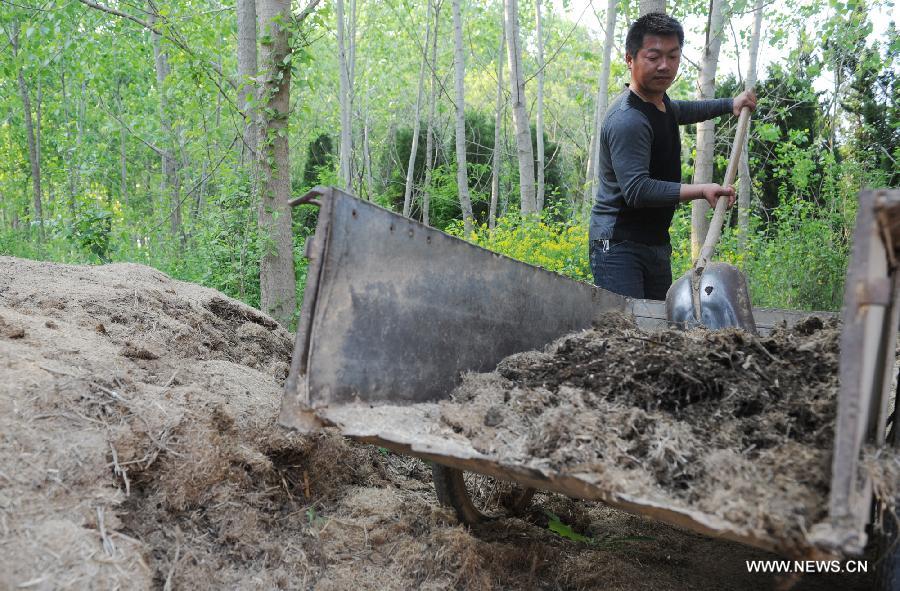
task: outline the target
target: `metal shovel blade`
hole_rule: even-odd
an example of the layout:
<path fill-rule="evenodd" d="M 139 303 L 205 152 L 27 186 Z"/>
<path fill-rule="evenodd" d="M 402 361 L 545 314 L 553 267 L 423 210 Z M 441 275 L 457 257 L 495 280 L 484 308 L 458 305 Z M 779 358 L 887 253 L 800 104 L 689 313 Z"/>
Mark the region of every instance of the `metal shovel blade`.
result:
<path fill-rule="evenodd" d="M 680 278 L 669 288 L 666 299 L 666 313 L 669 324 L 686 329 L 701 326 L 711 329 L 720 329 L 730 327 L 738 327 L 754 334 L 757 333 L 745 276 L 735 267 L 726 263 L 716 262 L 708 264 L 701 277 L 700 284 L 700 303 L 701 313 L 699 321 L 695 318 L 691 289 L 691 270 Z"/>

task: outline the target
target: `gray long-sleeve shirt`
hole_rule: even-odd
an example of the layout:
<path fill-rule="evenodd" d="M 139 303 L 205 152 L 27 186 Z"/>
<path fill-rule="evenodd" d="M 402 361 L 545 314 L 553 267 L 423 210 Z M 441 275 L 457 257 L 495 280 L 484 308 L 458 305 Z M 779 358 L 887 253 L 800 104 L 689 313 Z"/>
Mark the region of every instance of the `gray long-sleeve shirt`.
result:
<path fill-rule="evenodd" d="M 732 112 L 733 100 L 729 98 L 698 101 L 672 101 L 665 95 L 666 112 L 662 112 L 627 89 L 613 101 L 608 110 L 600 133 L 599 184 L 592 212 L 589 233 L 590 240 L 608 239 L 633 241 L 648 244 L 667 244 L 669 240 L 668 229 L 679 202 L 681 170 L 681 153 L 679 125 L 699 122 Z"/>

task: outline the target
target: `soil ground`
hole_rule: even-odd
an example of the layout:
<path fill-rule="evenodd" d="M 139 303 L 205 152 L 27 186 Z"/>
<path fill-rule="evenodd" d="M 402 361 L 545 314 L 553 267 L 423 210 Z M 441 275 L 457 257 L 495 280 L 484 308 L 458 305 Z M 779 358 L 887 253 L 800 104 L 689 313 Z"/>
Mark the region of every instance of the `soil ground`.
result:
<path fill-rule="evenodd" d="M 304 438 L 278 427 L 276 417 L 292 344 L 290 335 L 257 311 L 211 290 L 177 281 L 141 265 L 69 266 L 0 257 L 0 589 L 116 588 L 129 589 L 711 589 L 766 589 L 780 582 L 770 575 L 748 573 L 744 561 L 777 557 L 755 549 L 694 534 L 607 507 L 540 493 L 527 514 L 467 529 L 436 502 L 428 467 L 420 461 L 345 440 L 333 433 Z M 870 589 L 875 560 L 869 555 L 869 575 L 822 574 L 799 579 L 797 589 Z M 594 542 L 571 541 L 547 529 L 549 512 Z"/>

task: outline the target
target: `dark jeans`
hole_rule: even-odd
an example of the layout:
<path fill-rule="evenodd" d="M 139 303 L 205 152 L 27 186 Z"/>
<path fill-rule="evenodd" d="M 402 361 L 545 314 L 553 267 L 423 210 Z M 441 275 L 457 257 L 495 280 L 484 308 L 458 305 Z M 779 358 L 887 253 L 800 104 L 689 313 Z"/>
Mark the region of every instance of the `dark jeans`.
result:
<path fill-rule="evenodd" d="M 665 300 L 667 291 L 672 283 L 671 258 L 671 245 L 647 245 L 630 241 L 608 240 L 592 240 L 589 247 L 590 262 L 595 284 L 600 287 L 628 297 L 658 300 Z"/>

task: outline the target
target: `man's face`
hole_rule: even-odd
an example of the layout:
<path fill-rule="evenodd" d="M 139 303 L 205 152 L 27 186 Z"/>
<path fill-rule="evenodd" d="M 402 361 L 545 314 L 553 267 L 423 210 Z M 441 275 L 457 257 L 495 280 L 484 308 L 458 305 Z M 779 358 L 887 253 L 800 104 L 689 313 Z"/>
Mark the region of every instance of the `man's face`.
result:
<path fill-rule="evenodd" d="M 677 75 L 681 57 L 681 48 L 676 35 L 661 36 L 648 34 L 644 36 L 642 47 L 637 51 L 637 56 L 626 55 L 626 61 L 631 71 L 632 84 L 636 86 L 638 91 L 647 94 L 662 94 L 670 87 Z"/>

